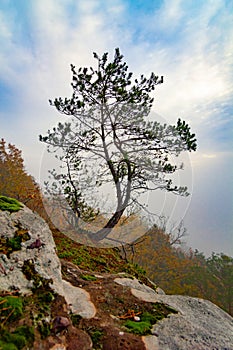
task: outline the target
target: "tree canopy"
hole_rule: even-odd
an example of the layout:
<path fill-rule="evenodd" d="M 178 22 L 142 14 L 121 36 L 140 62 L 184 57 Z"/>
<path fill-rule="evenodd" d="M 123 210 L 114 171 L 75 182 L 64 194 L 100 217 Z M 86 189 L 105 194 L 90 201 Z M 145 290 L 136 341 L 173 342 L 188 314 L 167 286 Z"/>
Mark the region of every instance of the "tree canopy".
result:
<path fill-rule="evenodd" d="M 102 229 L 96 232 L 91 236 L 93 240 L 98 241 L 108 237 L 112 230 L 119 221 L 126 209 L 134 205 L 143 206 L 140 200 L 140 196 L 147 191 L 164 190 L 184 196 L 188 195 L 187 188 L 174 185 L 170 175 L 181 169 L 182 165 L 178 166 L 172 162 L 172 157 L 177 156 L 183 151 L 195 151 L 197 146 L 195 136 L 186 122 L 179 119 L 176 125 L 163 125 L 156 121 L 148 119 L 154 99 L 150 94 L 158 85 L 163 83 L 163 77 L 156 76 L 153 72 L 148 79 L 143 75 L 136 79 L 133 78 L 133 73 L 128 71 L 128 67 L 119 49 L 116 49 L 113 61 L 108 61 L 108 52 L 100 56 L 94 53 L 94 57 L 97 61 L 97 68 L 81 68 L 77 69 L 71 64 L 73 93 L 70 98 L 57 98 L 49 103 L 61 113 L 72 117 L 68 122 L 61 123 L 45 136 L 40 136 L 41 141 L 47 143 L 49 151 L 63 150 L 60 159 L 65 167 L 66 172 L 60 175 L 53 171 L 53 178 L 62 184 L 64 193 L 77 217 L 81 219 L 85 211 L 86 200 L 95 188 L 100 188 L 109 185 L 114 188 L 116 200 L 116 206 L 112 215 Z"/>

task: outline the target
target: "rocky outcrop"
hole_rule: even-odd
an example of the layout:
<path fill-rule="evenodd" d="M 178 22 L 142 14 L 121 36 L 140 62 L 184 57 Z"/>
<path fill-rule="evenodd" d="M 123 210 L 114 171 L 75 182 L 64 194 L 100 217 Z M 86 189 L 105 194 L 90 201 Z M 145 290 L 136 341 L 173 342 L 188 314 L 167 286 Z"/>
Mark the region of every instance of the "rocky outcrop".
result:
<path fill-rule="evenodd" d="M 8 290 L 16 289 L 23 293 L 30 293 L 33 286 L 33 280 L 28 279 L 22 269 L 29 263 L 33 264 L 36 272 L 44 279 L 51 279 L 51 287 L 59 293 L 62 292 L 62 279 L 60 262 L 56 253 L 56 247 L 50 229 L 43 219 L 24 206 L 20 211 L 11 214 L 7 211 L 0 211 L 0 220 L 1 248 L 0 263 L 1 270 L 0 281 L 1 289 Z"/>
<path fill-rule="evenodd" d="M 76 266 L 64 260 L 60 262 L 57 256 L 55 244 L 50 230 L 45 221 L 24 206 L 19 212 L 0 211 L 0 231 L 1 235 L 0 256 L 0 289 L 11 294 L 16 291 L 21 295 L 29 295 L 40 283 L 39 278 L 47 281 L 49 285 L 58 295 L 50 305 L 50 314 L 46 321 L 52 333 L 42 340 L 36 339 L 33 345 L 33 349 L 74 349 L 91 350 L 99 347 L 105 350 L 127 349 L 140 350 L 233 350 L 233 318 L 210 302 L 205 300 L 183 296 L 169 296 L 152 284 L 147 285 L 127 274 L 112 274 L 100 273 L 96 274 L 91 271 L 82 271 Z M 146 323 L 140 322 L 144 315 L 152 317 L 153 323 L 143 334 L 143 327 Z M 28 273 L 29 267 L 35 275 Z"/>
<path fill-rule="evenodd" d="M 233 318 L 221 309 L 209 301 L 197 298 L 187 297 L 189 296 L 167 295 L 159 294 L 149 287 L 142 285 L 135 279 L 121 278 L 116 278 L 114 282 L 130 287 L 132 295 L 141 300 L 152 303 L 160 302 L 168 305 L 179 312 L 176 314 L 172 314 L 157 323 L 153 327 L 152 332 L 153 336 L 142 337 L 148 350 L 171 350 L 175 349 L 184 350 L 228 350 L 233 349 Z"/>
<path fill-rule="evenodd" d="M 174 308 L 179 312 L 175 315 L 173 314 L 153 326 L 152 334 L 154 334 L 154 338 L 158 343 L 158 349 L 164 350 L 168 349 L 191 350 L 220 350 L 233 349 L 233 318 L 221 309 L 209 301 L 201 299 L 188 297 L 189 296 L 165 295 L 157 296 L 156 301 L 165 303 Z"/>
<path fill-rule="evenodd" d="M 87 292 L 80 288 L 74 287 L 62 279 L 61 268 L 61 264 L 56 252 L 56 248 L 52 234 L 47 224 L 42 218 L 25 206 L 16 213 L 10 213 L 7 211 L 0 211 L 0 227 L 2 247 L 0 257 L 0 282 L 1 290 L 8 291 L 17 290 L 21 293 L 26 294 L 30 294 L 36 282 L 27 275 L 27 266 L 33 267 L 36 273 L 43 279 L 48 281 L 51 288 L 60 295 L 64 296 L 72 311 L 79 314 L 83 317 L 91 317 L 95 315 L 94 307 Z"/>

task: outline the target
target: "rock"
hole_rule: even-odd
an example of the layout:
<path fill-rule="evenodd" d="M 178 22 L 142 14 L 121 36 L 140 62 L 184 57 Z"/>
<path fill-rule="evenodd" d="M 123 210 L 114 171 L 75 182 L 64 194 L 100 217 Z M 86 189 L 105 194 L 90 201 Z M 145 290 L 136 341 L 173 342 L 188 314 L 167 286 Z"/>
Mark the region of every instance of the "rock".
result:
<path fill-rule="evenodd" d="M 60 262 L 56 252 L 56 247 L 50 230 L 46 222 L 38 215 L 34 213 L 24 205 L 23 208 L 17 212 L 11 214 L 6 211 L 0 211 L 0 231 L 3 235 L 3 239 L 13 239 L 17 236 L 17 232 L 20 230 L 28 233 L 28 238 L 26 241 L 22 242 L 18 249 L 11 252 L 8 256 L 4 255 L 0 255 L 0 264 L 7 274 L 0 273 L 0 280 L 1 290 L 11 291 L 12 287 L 16 287 L 21 293 L 31 293 L 31 289 L 33 285 L 33 281 L 27 279 L 23 272 L 23 265 L 29 261 L 33 263 L 36 272 L 43 278 L 47 280 L 52 279 L 51 288 L 55 290 L 58 293 L 63 293 L 62 288 L 63 288 Z M 37 242 L 37 247 L 35 247 L 35 242 Z M 27 249 L 27 247 L 31 247 L 31 249 Z"/>
<path fill-rule="evenodd" d="M 151 294 L 156 295 L 156 292 L 151 288 L 140 282 L 135 278 L 115 278 L 114 281 L 115 282 L 124 286 L 131 287 L 129 288 L 144 292 L 149 293 L 153 293 Z"/>
<path fill-rule="evenodd" d="M 61 316 L 57 316 L 53 321 L 52 331 L 55 333 L 58 333 L 66 329 L 71 325 L 70 320 L 66 317 Z"/>
<path fill-rule="evenodd" d="M 153 327 L 153 333 L 158 336 L 159 345 L 159 349 L 172 349 L 189 350 L 197 349 L 220 350 L 233 350 L 233 318 L 221 309 L 212 303 L 210 301 L 186 296 L 172 295 L 160 295 L 157 300 L 163 302 L 176 309 L 179 313 L 163 320 Z"/>
<path fill-rule="evenodd" d="M 159 287 L 156 288 L 156 293 L 159 294 L 165 295 L 166 293 L 163 291 L 164 290 Z"/>
<path fill-rule="evenodd" d="M 49 349 L 52 350 L 65 350 L 68 348 L 64 345 L 60 344 L 55 344 L 54 346 Z"/>
<path fill-rule="evenodd" d="M 147 335 L 149 336 L 144 336 L 142 337 L 142 341 L 144 342 L 146 350 L 159 350 L 158 338 L 157 337 L 152 335 Z"/>
<path fill-rule="evenodd" d="M 172 314 L 167 318 L 165 318 L 153 326 L 152 334 L 155 336 L 154 340 L 158 350 L 173 350 L 177 349 L 182 350 L 233 350 L 233 318 L 221 309 L 209 301 L 197 298 L 187 297 L 189 296 L 163 295 L 157 295 L 156 301 L 165 303 L 178 311 L 178 314 Z M 149 338 L 145 337 L 144 340 L 148 350 L 154 349 L 148 345 L 153 341 L 152 337 Z"/>
<path fill-rule="evenodd" d="M 73 286 L 72 284 L 68 282 L 63 280 L 63 286 L 64 296 L 66 300 L 70 307 L 73 314 L 77 314 L 84 318 L 90 318 L 94 317 L 96 313 L 96 309 L 94 305 L 90 300 L 90 296 L 88 292 L 81 288 Z"/>
<path fill-rule="evenodd" d="M 157 299 L 156 298 L 157 293 L 151 288 L 142 283 L 139 282 L 136 278 L 132 279 L 128 278 L 116 278 L 114 281 L 119 284 L 130 287 L 131 289 L 131 293 L 139 299 L 148 302 L 153 302 Z"/>
<path fill-rule="evenodd" d="M 78 314 L 85 318 L 90 318 L 94 316 L 96 311 L 94 306 L 90 299 L 89 293 L 80 288 L 76 287 L 65 281 L 62 278 L 60 261 L 56 253 L 56 246 L 51 232 L 46 222 L 38 215 L 34 213 L 24 205 L 22 209 L 15 213 L 10 213 L 6 211 L 0 211 L 0 232 L 4 234 L 3 239 L 13 239 L 17 233 L 19 229 L 24 232 L 28 232 L 28 240 L 22 243 L 17 250 L 10 253 L 8 257 L 4 254 L 0 255 L 0 282 L 1 290 L 8 291 L 17 290 L 23 294 L 30 294 L 34 284 L 33 280 L 28 280 L 23 271 L 24 264 L 32 266 L 39 275 L 46 280 L 51 280 L 50 287 L 60 295 L 64 296 L 71 309 L 74 314 Z"/>
<path fill-rule="evenodd" d="M 140 283 L 136 279 L 122 278 L 116 278 L 114 281 L 120 284 L 131 288 L 131 292 L 134 296 L 143 301 L 153 303 L 160 302 L 169 306 L 178 311 L 178 314 L 172 314 L 168 317 L 163 319 L 153 326 L 152 335 L 148 336 L 142 337 L 144 343 L 147 350 L 225 350 L 233 350 L 233 318 L 221 309 L 209 301 L 201 299 L 184 296 L 166 295 L 161 293 L 157 293 L 151 288 Z"/>

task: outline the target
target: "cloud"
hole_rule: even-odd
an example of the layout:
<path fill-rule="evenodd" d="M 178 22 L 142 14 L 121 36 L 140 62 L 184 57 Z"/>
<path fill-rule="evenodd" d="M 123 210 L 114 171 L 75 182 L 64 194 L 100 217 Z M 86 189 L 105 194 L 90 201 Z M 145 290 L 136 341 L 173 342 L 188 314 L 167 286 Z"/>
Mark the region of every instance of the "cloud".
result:
<path fill-rule="evenodd" d="M 203 154 L 202 157 L 205 158 L 211 159 L 216 158 L 216 154 Z"/>
<path fill-rule="evenodd" d="M 51 124 L 56 115 L 47 106 L 48 99 L 59 96 L 69 96 L 71 92 L 70 84 L 71 76 L 69 65 L 72 63 L 78 65 L 93 65 L 92 51 L 103 52 L 109 50 L 111 57 L 115 46 L 120 46 L 131 68 L 136 74 L 153 72 L 164 76 L 165 83 L 157 88 L 154 109 L 170 122 L 174 122 L 179 116 L 189 121 L 194 128 L 223 128 L 228 124 L 232 114 L 226 112 L 226 107 L 230 105 L 233 90 L 232 77 L 233 28 L 230 24 L 233 16 L 228 10 L 225 1 L 208 1 L 200 5 L 191 4 L 181 0 L 164 1 L 159 8 L 144 13 L 141 6 L 140 12 L 132 18 L 130 12 L 130 4 L 122 1 L 90 1 L 86 2 L 69 0 L 65 2 L 52 0 L 48 1 L 42 0 L 27 6 L 24 14 L 15 9 L 1 14 L 1 34 L 2 52 L 0 60 L 4 72 L 3 81 L 9 85 L 9 89 L 14 89 L 18 118 L 25 121 L 25 127 L 33 126 L 33 120 L 37 118 L 39 124 L 47 130 L 49 118 L 42 115 L 51 116 Z M 30 28 L 30 42 L 22 41 L 23 22 Z M 145 40 L 141 42 L 134 42 L 136 32 Z M 25 17 L 17 27 L 19 16 Z M 30 119 L 28 116 L 25 110 L 29 111 Z"/>

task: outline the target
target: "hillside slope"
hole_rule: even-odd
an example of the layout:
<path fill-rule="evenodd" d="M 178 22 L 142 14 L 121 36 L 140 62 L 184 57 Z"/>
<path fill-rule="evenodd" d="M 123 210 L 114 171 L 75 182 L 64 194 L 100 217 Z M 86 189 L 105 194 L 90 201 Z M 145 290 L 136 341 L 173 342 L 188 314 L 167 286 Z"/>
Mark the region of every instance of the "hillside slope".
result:
<path fill-rule="evenodd" d="M 152 283 L 148 280 L 141 269 L 125 262 L 116 249 L 100 250 L 73 244 L 58 232 L 53 232 L 61 257 L 63 251 L 63 258 L 59 260 L 56 253 L 56 248 L 51 231 L 44 220 L 24 206 L 12 211 L 7 205 L 0 213 L 0 229 L 1 233 L 0 252 L 0 309 L 1 333 L 0 348 L 4 350 L 25 349 L 80 349 L 84 350 L 99 349 L 111 350 L 124 349 L 132 350 L 197 349 L 233 349 L 233 318 L 210 302 L 200 299 L 183 296 L 169 296 L 164 294 Z M 68 251 L 61 247 L 70 244 L 70 256 L 66 256 Z M 80 267 L 74 264 L 75 258 Z"/>

